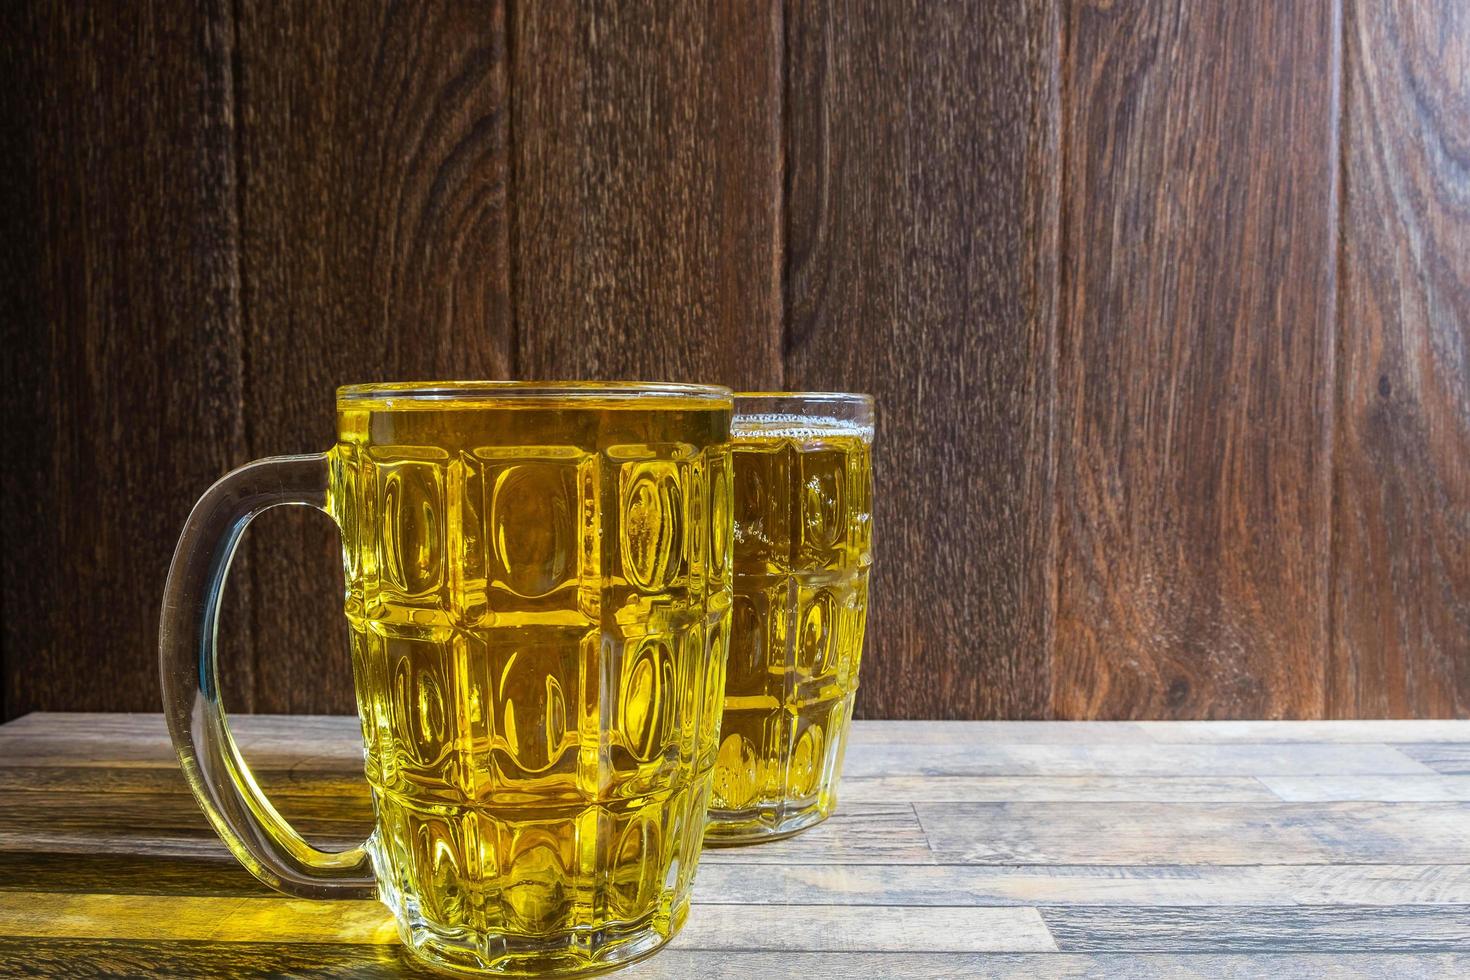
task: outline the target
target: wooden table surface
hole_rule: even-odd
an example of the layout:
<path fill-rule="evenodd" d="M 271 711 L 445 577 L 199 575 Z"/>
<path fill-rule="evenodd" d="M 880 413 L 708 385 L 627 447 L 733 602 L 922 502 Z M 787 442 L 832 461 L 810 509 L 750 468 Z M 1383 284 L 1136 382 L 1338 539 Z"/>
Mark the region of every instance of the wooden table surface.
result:
<path fill-rule="evenodd" d="M 704 853 L 689 924 L 666 951 L 617 975 L 632 978 L 736 977 L 1217 976 L 1470 976 L 1470 722 L 1189 722 L 1149 723 L 859 722 L 854 725 L 839 813 L 826 824 L 785 842 Z M 188 794 L 158 715 L 34 714 L 0 727 L 0 975 L 240 975 L 387 976 L 418 973 L 399 947 L 386 910 L 374 902 L 303 902 L 273 894 L 233 862 Z M 240 742 L 277 806 L 313 840 L 344 844 L 361 837 L 371 820 L 355 718 L 254 716 L 235 720 Z"/>

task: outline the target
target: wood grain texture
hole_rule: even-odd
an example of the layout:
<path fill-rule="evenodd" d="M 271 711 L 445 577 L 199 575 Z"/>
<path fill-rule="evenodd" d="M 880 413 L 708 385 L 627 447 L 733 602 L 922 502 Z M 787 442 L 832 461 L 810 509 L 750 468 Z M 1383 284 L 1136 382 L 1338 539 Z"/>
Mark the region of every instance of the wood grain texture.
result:
<path fill-rule="evenodd" d="M 1330 451 L 1338 45 L 1337 4 L 1171 4 L 1135 1 L 1066 4 L 1062 66 L 1065 99 L 1057 405 L 1058 603 L 1052 710 L 1061 717 L 1315 717 L 1323 712 L 1326 662 Z"/>
<path fill-rule="evenodd" d="M 150 831 L 205 831 L 198 815 L 182 805 L 178 794 L 113 793 L 92 801 L 86 792 L 54 791 L 43 793 L 17 793 L 0 802 L 0 817 L 11 832 L 62 832 L 79 820 L 81 829 L 105 827 L 112 833 L 133 832 L 142 837 Z M 323 838 L 348 839 L 365 837 L 372 828 L 373 812 L 367 793 L 344 799 L 329 796 L 281 797 L 281 814 L 294 822 L 303 833 Z"/>
<path fill-rule="evenodd" d="M 787 190 L 785 382 L 789 389 L 870 391 L 878 395 L 875 507 L 876 556 L 859 711 L 863 716 L 1036 718 L 1048 714 L 1052 615 L 1051 456 L 1057 95 L 1055 5 L 1047 3 L 873 4 L 796 0 L 787 6 Z"/>
<path fill-rule="evenodd" d="M 980 980 L 1034 977 L 1040 973 L 1063 980 L 1138 980 L 1148 978 L 1272 976 L 1284 980 L 1319 980 L 1324 977 L 1381 980 L 1406 976 L 1453 978 L 1470 971 L 1470 955 L 1454 953 L 1265 954 L 1003 953 L 950 954 L 722 952 L 716 959 L 700 951 L 671 950 L 615 974 L 628 980 L 685 980 L 692 975 L 713 980 L 747 980 L 750 976 L 778 980 L 803 980 L 829 972 L 839 976 L 902 976 L 907 980 Z M 235 978 L 242 975 L 305 976 L 316 978 L 358 978 L 441 977 L 415 965 L 403 951 L 390 946 L 250 943 L 196 943 L 185 946 L 168 942 L 0 939 L 0 969 L 15 977 L 174 976 Z"/>
<path fill-rule="evenodd" d="M 109 882 L 109 895 L 187 895 L 221 897 L 268 896 L 275 894 L 252 875 L 230 855 L 185 857 L 138 853 L 78 855 L 74 853 L 3 851 L 0 855 L 0 889 L 11 891 L 95 893 L 98 880 Z"/>
<path fill-rule="evenodd" d="M 1409 866 L 1385 864 L 1366 864 L 1305 867 L 1278 866 L 1261 870 L 1282 877 L 1295 902 L 1300 905 L 1470 905 L 1470 864 Z"/>
<path fill-rule="evenodd" d="M 872 805 L 858 804 L 845 805 L 824 824 L 823 833 L 816 835 L 807 834 L 768 843 L 759 848 L 708 848 L 701 859 L 702 864 L 823 865 L 837 862 L 846 865 L 933 864 L 934 858 L 929 842 L 912 806 L 905 802 Z"/>
<path fill-rule="evenodd" d="M 1336 456 L 1329 714 L 1347 717 L 1406 716 L 1446 717 L 1470 715 L 1470 258 L 1470 9 L 1453 2 L 1405 4 L 1384 0 L 1351 0 L 1345 5 L 1344 183 L 1337 377 Z"/>
<path fill-rule="evenodd" d="M 91 764 L 84 766 L 0 766 L 0 792 L 24 792 L 62 790 L 77 792 L 162 793 L 182 794 L 190 792 L 181 772 L 174 768 Z M 260 786 L 273 796 L 304 796 L 366 797 L 368 790 L 359 765 L 344 764 L 339 771 L 300 767 L 274 771 L 257 768 Z"/>
<path fill-rule="evenodd" d="M 1454 864 L 1462 861 L 1470 845 L 1470 803 L 1201 803 L 1197 804 L 1109 803 L 914 804 L 937 863 L 1012 864 L 1172 864 Z"/>
<path fill-rule="evenodd" d="M 5 936 L 48 938 L 75 936 L 102 939 L 241 943 L 264 937 L 283 943 L 336 943 L 391 946 L 400 942 L 391 912 L 378 901 L 312 901 L 277 897 L 216 897 L 0 890 L 0 928 Z M 716 951 L 762 948 L 801 951 L 840 951 L 857 947 L 876 952 L 1047 951 L 1056 948 L 1036 909 L 1019 907 L 909 908 L 861 909 L 849 906 L 779 905 L 761 903 L 735 915 L 694 916 L 672 943 L 674 949 Z"/>
<path fill-rule="evenodd" d="M 744 908 L 737 914 L 691 916 L 691 922 L 670 945 L 672 949 L 715 951 L 749 949 L 840 952 L 857 948 L 872 952 L 1005 952 L 1052 951 L 1057 948 L 1036 909 L 1015 907 L 881 908 L 855 908 L 850 906 L 784 905 L 762 902 Z"/>
<path fill-rule="evenodd" d="M 1295 908 L 1210 909 L 1161 907 L 1145 909 L 1077 908 L 1045 910 L 1043 916 L 1062 950 L 1235 952 L 1330 951 L 1338 953 L 1376 951 L 1461 952 L 1470 947 L 1470 922 L 1463 907 L 1405 909 L 1366 906 L 1349 908 Z"/>
<path fill-rule="evenodd" d="M 1327 742 L 1304 740 L 1306 726 L 1274 726 L 1283 739 L 1240 742 L 1240 726 L 1192 724 L 1176 738 L 1162 726 L 1093 723 L 1076 726 L 1130 766 L 1133 750 L 1162 753 L 1176 769 L 1138 781 L 1185 786 L 1218 779 L 1190 770 L 1228 758 L 1261 793 L 1220 804 L 1183 794 L 1173 802 L 1028 802 L 1022 794 L 990 804 L 923 800 L 920 754 L 909 754 L 913 768 L 893 772 L 890 800 L 842 804 L 831 820 L 785 842 L 704 852 L 688 923 L 670 949 L 626 972 L 629 977 L 867 975 L 917 977 L 1035 976 L 1457 976 L 1464 972 L 1470 904 L 1470 809 L 1462 803 L 1287 804 L 1272 800 L 1267 773 L 1293 752 L 1386 758 L 1447 758 L 1459 741 L 1413 742 L 1414 724 L 1363 726 L 1405 739 L 1396 751 L 1337 724 L 1318 726 Z M 0 727 L 0 972 L 5 975 L 374 976 L 420 975 L 398 945 L 386 908 L 371 902 L 308 903 L 277 896 L 236 864 L 160 754 L 168 748 L 161 716 L 35 715 Z M 241 742 L 282 812 L 314 840 L 346 845 L 372 813 L 361 783 L 349 783 L 348 762 L 361 768 L 360 737 L 354 718 L 245 716 L 235 720 Z M 1055 724 L 858 723 L 850 751 L 853 766 L 873 768 L 889 733 L 898 732 L 904 750 L 962 745 L 977 754 L 997 745 L 1020 775 L 990 777 L 994 788 L 1115 777 L 1066 775 L 1088 743 Z M 1418 786 L 1461 778 L 1415 764 L 1370 778 Z M 1469 732 L 1432 722 L 1416 726 L 1425 737 Z M 34 764 L 38 749 L 57 764 Z"/>
<path fill-rule="evenodd" d="M 66 767 L 139 767 L 176 769 L 179 762 L 165 731 L 152 723 L 154 716 L 131 715 L 128 730 L 116 726 L 95 734 L 61 731 L 53 733 L 42 728 L 12 733 L 7 728 L 0 728 L 0 768 L 12 766 Z M 361 729 L 343 727 L 344 737 L 328 738 L 306 731 L 294 739 L 259 731 L 254 723 L 257 716 L 244 715 L 231 719 L 231 728 L 249 765 L 266 771 L 292 766 L 307 770 L 360 773 L 362 769 Z M 303 745 L 314 747 L 315 751 L 303 753 Z M 77 714 L 74 718 L 97 717 Z"/>
<path fill-rule="evenodd" d="M 0 728 L 0 738 L 26 734 L 43 736 L 81 747 L 91 744 L 118 743 L 157 744 L 159 734 L 153 713 L 69 712 L 38 712 L 12 720 Z M 356 715 L 249 714 L 230 721 L 240 744 L 287 746 L 299 748 L 302 744 L 319 744 L 328 751 L 361 735 L 361 725 Z M 1421 726 L 1421 732 L 1437 730 Z M 1422 736 L 1414 741 L 1427 740 Z"/>
<path fill-rule="evenodd" d="M 0 499 L 4 716 L 46 705 L 96 708 L 157 706 L 156 630 L 158 604 L 174 541 L 196 496 L 245 453 L 239 337 L 231 57 L 234 40 L 227 4 L 140 3 L 96 8 L 24 2 L 5 4 L 0 17 L 0 59 L 6 67 L 0 96 L 0 310 L 6 450 Z"/>
<path fill-rule="evenodd" d="M 518 371 L 521 377 L 705 381 L 759 390 L 780 388 L 780 21 L 777 0 L 730 4 L 667 0 L 650 4 L 518 4 L 511 22 L 513 141 L 513 267 Z"/>
<path fill-rule="evenodd" d="M 717 963 L 708 963 L 708 957 L 680 960 L 678 950 L 630 969 L 631 980 L 681 980 L 694 974 L 714 980 L 742 980 L 754 976 L 776 980 L 801 980 L 826 973 L 838 976 L 902 977 L 906 980 L 985 980 L 989 978 L 1029 978 L 1039 976 L 1112 980 L 1158 977 L 1174 980 L 1182 976 L 1217 977 L 1247 977 L 1256 975 L 1313 980 L 1324 977 L 1386 978 L 1407 975 L 1451 978 L 1459 976 L 1470 963 L 1470 956 L 1458 953 L 1391 955 L 1354 954 L 1241 956 L 1177 954 L 1153 955 L 1104 954 L 1082 955 L 996 953 L 976 954 L 775 953 L 751 952 L 723 955 Z"/>
<path fill-rule="evenodd" d="M 0 969 L 8 977 L 152 977 L 235 978 L 251 976 L 333 978 L 364 978 L 443 977 L 415 965 L 402 946 L 251 942 L 245 943 L 203 942 L 188 943 L 83 939 L 43 939 L 39 938 L 0 939 Z"/>
<path fill-rule="evenodd" d="M 336 438 L 334 388 L 347 382 L 509 377 L 512 366 L 506 204 L 508 140 L 506 23 L 499 2 L 362 6 L 343 2 L 297 5 L 246 2 L 239 6 L 239 67 L 243 331 L 249 452 L 255 456 L 325 450 Z M 351 672 L 341 612 L 341 552 L 337 531 L 324 516 L 293 507 L 264 516 L 246 540 L 253 595 L 261 597 L 252 614 L 252 675 L 225 685 L 227 702 L 259 711 L 353 711 Z"/>
<path fill-rule="evenodd" d="M 1363 866 L 1183 866 L 1161 865 L 1119 866 L 843 865 L 798 865 L 786 866 L 719 864 L 700 867 L 700 903 L 744 906 L 765 902 L 821 904 L 942 906 L 997 905 L 1071 906 L 1075 905 L 1128 906 L 1425 905 L 1470 905 L 1470 866 Z"/>
<path fill-rule="evenodd" d="M 1470 746 L 1462 742 L 1441 742 L 1405 745 L 1402 749 L 1403 752 L 1435 771 L 1443 774 L 1470 775 Z"/>
<path fill-rule="evenodd" d="M 1402 802 L 1415 801 L 1470 801 L 1470 775 L 1446 776 L 1442 775 L 1420 776 L 1341 775 L 1337 776 L 1260 776 L 1258 781 L 1282 800 L 1299 802 L 1362 801 Z"/>
<path fill-rule="evenodd" d="M 1132 723 L 1109 721 L 1099 722 L 1077 721 L 1032 721 L 1021 730 L 1011 722 L 994 720 L 976 721 L 950 721 L 940 727 L 929 721 L 865 719 L 867 723 L 850 731 L 848 744 L 865 746 L 986 745 L 1012 742 L 1022 734 L 1026 744 L 1094 744 L 1137 743 L 1142 739 L 1143 729 Z"/>
<path fill-rule="evenodd" d="M 1273 796 L 1257 777 L 1234 776 L 1166 777 L 1099 775 L 1022 776 L 1010 775 L 993 776 L 897 775 L 863 777 L 844 773 L 840 798 L 845 803 L 888 803 L 903 800 L 915 802 L 1080 801 L 1230 801 L 1269 799 Z M 0 788 L 6 785 L 7 770 L 0 768 Z M 1442 777 L 1427 777 L 1439 783 Z"/>
<path fill-rule="evenodd" d="M 873 746 L 849 759 L 844 766 L 844 776 L 873 777 L 918 773 L 927 776 L 1038 775 L 1164 777 L 1186 772 L 1201 776 L 1328 775 L 1387 773 L 1425 775 L 1432 770 L 1394 748 L 1386 745 L 1242 744 L 1120 744 L 1095 746 L 1083 744 L 1037 745 L 1013 742 L 987 745 Z"/>
<path fill-rule="evenodd" d="M 230 897 L 130 895 L 0 891 L 0 918 L 6 935 L 21 937 L 50 937 L 81 936 L 100 939 L 170 939 L 183 942 L 203 941 L 246 942 L 265 936 L 280 942 L 337 943 L 391 945 L 399 942 L 392 915 L 380 902 L 367 900 L 322 902 L 281 897 L 240 898 Z"/>

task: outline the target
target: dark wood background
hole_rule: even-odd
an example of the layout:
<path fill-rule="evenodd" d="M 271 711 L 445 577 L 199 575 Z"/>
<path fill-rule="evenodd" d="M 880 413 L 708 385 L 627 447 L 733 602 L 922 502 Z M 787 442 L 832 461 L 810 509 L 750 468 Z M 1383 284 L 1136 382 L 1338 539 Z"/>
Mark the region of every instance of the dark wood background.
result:
<path fill-rule="evenodd" d="M 870 390 L 880 398 L 879 557 L 860 709 L 869 717 L 1345 717 L 1470 716 L 1470 4 L 1397 0 L 635 3 L 52 3 L 18 0 L 0 11 L 0 325 L 4 332 L 3 691 L 6 717 L 40 708 L 155 710 L 155 623 L 166 564 L 189 505 L 216 475 L 255 456 L 322 449 L 332 440 L 332 387 L 348 381 L 466 377 L 699 379 L 742 387 Z M 226 616 L 232 707 L 272 711 L 350 710 L 334 529 L 320 515 L 274 513 L 259 520 L 235 568 Z"/>

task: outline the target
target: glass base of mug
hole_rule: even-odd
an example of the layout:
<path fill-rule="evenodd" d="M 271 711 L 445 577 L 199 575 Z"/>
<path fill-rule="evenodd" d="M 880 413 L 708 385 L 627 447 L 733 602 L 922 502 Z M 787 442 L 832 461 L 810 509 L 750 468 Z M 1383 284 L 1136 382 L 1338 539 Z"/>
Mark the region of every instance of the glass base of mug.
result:
<path fill-rule="evenodd" d="M 593 934 L 579 929 L 541 938 L 497 937 L 489 948 L 468 932 L 440 930 L 423 920 L 399 924 L 400 938 L 413 958 L 437 970 L 464 976 L 505 976 L 509 977 L 590 976 L 618 969 L 654 954 L 678 932 L 688 915 L 688 901 L 674 910 L 667 927 L 661 931 L 653 921 L 613 925 L 598 930 Z"/>
<path fill-rule="evenodd" d="M 709 809 L 704 838 L 705 846 L 737 846 L 777 840 L 793 836 L 826 820 L 832 812 L 831 804 L 824 806 L 818 801 L 795 808 L 789 804 L 751 807 L 739 810 Z"/>

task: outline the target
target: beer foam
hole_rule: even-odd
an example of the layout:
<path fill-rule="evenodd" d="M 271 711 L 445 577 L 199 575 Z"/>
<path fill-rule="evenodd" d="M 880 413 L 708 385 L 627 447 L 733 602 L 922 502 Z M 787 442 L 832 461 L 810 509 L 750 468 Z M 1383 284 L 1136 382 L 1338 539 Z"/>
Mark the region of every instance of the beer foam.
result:
<path fill-rule="evenodd" d="M 873 424 L 831 417 L 779 413 L 740 414 L 732 420 L 731 438 L 754 437 L 815 441 L 836 436 L 860 438 L 871 441 L 874 436 Z"/>

